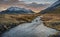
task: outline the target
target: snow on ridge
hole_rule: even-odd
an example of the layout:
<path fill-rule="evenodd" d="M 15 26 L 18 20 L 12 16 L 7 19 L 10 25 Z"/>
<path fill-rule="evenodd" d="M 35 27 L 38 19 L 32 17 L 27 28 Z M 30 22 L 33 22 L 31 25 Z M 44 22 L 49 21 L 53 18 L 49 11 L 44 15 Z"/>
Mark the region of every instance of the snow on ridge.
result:
<path fill-rule="evenodd" d="M 29 11 L 31 10 L 23 8 L 15 7 L 11 7 L 6 10 L 13 11 L 19 11 L 20 10 Z"/>

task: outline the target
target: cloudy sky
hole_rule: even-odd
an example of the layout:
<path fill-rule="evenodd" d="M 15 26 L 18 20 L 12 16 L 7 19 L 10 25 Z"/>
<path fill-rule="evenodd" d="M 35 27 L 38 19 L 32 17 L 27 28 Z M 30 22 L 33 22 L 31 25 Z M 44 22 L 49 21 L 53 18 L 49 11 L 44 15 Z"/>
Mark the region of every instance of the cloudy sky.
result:
<path fill-rule="evenodd" d="M 57 1 L 58 0 L 21 0 L 19 1 L 31 2 L 43 3 L 49 2 L 47 3 L 53 3 Z"/>
<path fill-rule="evenodd" d="M 51 4 L 57 1 L 58 0 L 0 0 L 0 2 L 7 1 L 23 1 L 27 3 L 32 2 L 43 3 L 51 3 Z"/>
<path fill-rule="evenodd" d="M 48 7 L 52 4 L 58 0 L 0 0 L 0 10 L 4 10 L 12 6 L 16 6 L 26 8 L 30 9 L 34 11 L 40 11 Z"/>

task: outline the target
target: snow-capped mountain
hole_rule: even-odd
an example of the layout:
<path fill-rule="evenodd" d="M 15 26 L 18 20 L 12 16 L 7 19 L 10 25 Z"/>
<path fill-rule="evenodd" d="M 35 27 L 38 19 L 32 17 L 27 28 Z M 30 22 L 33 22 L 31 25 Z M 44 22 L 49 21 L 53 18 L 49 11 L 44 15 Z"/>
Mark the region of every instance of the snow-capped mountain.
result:
<path fill-rule="evenodd" d="M 23 8 L 15 7 L 11 7 L 6 10 L 1 12 L 0 13 L 1 14 L 27 14 L 34 13 L 32 10 Z"/>

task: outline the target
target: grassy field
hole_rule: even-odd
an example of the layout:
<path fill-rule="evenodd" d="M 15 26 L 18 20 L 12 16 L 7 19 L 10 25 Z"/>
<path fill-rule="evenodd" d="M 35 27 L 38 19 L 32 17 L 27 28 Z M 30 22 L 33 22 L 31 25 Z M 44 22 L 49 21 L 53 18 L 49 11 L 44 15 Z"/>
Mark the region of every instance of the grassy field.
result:
<path fill-rule="evenodd" d="M 44 23 L 45 26 L 50 27 L 56 29 L 60 31 L 60 16 L 59 18 L 60 14 L 43 14 L 45 15 L 41 15 L 43 16 L 42 19 Z"/>
<path fill-rule="evenodd" d="M 48 27 L 50 27 L 56 29 L 60 31 L 60 6 L 58 6 L 55 8 L 50 10 L 46 10 L 42 11 L 47 13 L 40 15 L 43 16 L 42 19 L 44 21 L 44 25 Z"/>
<path fill-rule="evenodd" d="M 44 16 L 42 18 L 42 20 L 45 26 L 55 29 L 59 31 L 60 31 L 60 14 L 45 14 L 40 16 Z M 60 37 L 60 32 L 57 33 L 53 35 L 48 36 L 50 37 Z"/>
<path fill-rule="evenodd" d="M 0 34 L 6 31 L 7 31 L 12 28 L 20 24 L 30 22 L 35 18 L 41 14 L 3 14 L 1 15 L 0 16 Z M 41 19 L 43 22 L 45 26 L 55 29 L 60 31 L 60 16 L 59 18 L 60 14 L 43 14 L 45 15 L 41 15 L 41 16 L 44 16 L 42 17 L 41 18 Z M 56 35 L 52 35 L 48 36 L 51 37 L 56 36 Z M 57 36 L 58 36 L 59 35 L 57 35 Z"/>

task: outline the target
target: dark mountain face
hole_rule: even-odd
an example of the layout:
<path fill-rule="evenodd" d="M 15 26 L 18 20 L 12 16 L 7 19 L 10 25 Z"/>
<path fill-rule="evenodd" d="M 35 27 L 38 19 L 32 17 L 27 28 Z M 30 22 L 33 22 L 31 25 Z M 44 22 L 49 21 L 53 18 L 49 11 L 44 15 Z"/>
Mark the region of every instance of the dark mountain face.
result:
<path fill-rule="evenodd" d="M 2 11 L 0 13 L 1 14 L 28 14 L 35 13 L 33 11 L 28 9 L 16 7 L 11 7 L 7 9 L 8 10 Z"/>
<path fill-rule="evenodd" d="M 55 7 L 60 6 L 60 1 L 56 1 L 54 4 L 53 3 L 51 7 Z"/>
<path fill-rule="evenodd" d="M 57 1 L 49 7 L 46 9 L 40 12 L 42 14 L 48 13 L 50 11 L 56 11 L 57 7 L 58 8 L 60 8 L 60 0 Z M 59 10 L 60 10 L 60 9 L 59 9 Z"/>

